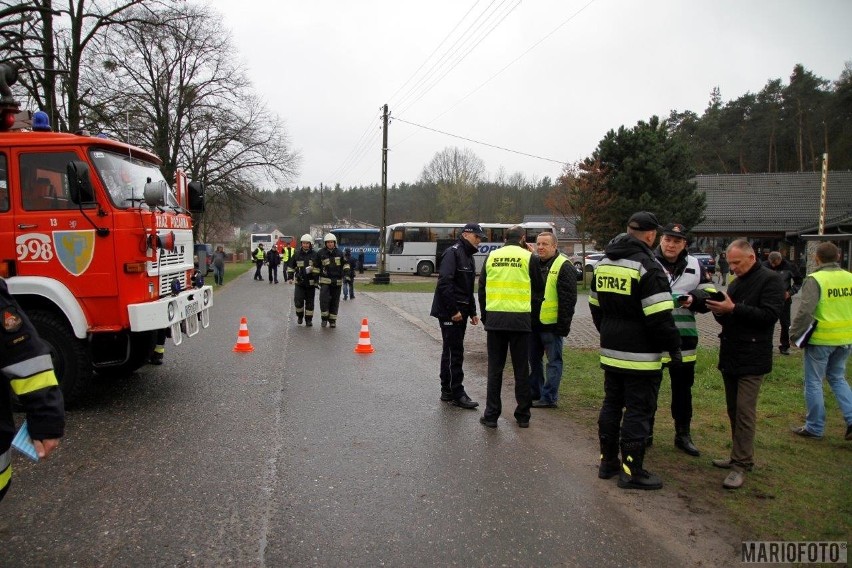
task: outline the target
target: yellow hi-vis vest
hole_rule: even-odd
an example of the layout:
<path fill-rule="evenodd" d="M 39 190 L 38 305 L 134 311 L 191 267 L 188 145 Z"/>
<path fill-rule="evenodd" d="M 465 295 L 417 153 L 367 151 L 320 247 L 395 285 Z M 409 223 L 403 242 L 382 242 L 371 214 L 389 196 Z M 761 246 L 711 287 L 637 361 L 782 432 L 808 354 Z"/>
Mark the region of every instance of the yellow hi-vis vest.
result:
<path fill-rule="evenodd" d="M 557 322 L 558 316 L 558 297 L 557 286 L 558 276 L 562 265 L 567 259 L 562 255 L 558 253 L 548 272 L 543 301 L 540 313 L 540 322 L 543 324 L 553 324 Z"/>
<path fill-rule="evenodd" d="M 490 253 L 483 269 L 487 273 L 486 288 L 486 311 L 491 312 L 529 313 L 531 309 L 529 262 L 532 254 L 527 248 L 519 246 L 505 246 Z"/>
<path fill-rule="evenodd" d="M 808 343 L 812 345 L 822 345 L 835 346 L 852 344 L 852 273 L 842 270 L 826 270 L 814 272 L 811 276 L 816 280 L 820 287 L 820 299 L 814 312 L 814 318 L 818 323 Z"/>
<path fill-rule="evenodd" d="M 261 249 L 257 248 L 256 251 L 254 258 L 256 260 L 264 260 L 265 258 L 265 252 Z"/>

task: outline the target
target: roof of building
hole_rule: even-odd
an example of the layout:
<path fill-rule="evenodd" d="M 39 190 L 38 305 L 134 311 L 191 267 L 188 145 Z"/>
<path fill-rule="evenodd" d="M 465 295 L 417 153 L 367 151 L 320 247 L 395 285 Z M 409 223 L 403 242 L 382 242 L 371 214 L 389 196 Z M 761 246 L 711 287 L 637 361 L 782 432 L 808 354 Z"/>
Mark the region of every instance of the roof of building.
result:
<path fill-rule="evenodd" d="M 816 230 L 819 222 L 821 172 L 795 172 L 788 173 L 714 175 L 699 175 L 694 178 L 698 190 L 706 194 L 705 220 L 693 227 L 693 233 L 767 232 L 788 233 L 803 233 Z M 827 193 L 825 223 L 826 229 L 852 223 L 852 171 L 829 171 L 827 178 Z"/>
<path fill-rule="evenodd" d="M 546 222 L 552 224 L 558 240 L 580 240 L 579 236 L 573 223 L 562 216 L 550 215 L 525 215 L 522 222 Z M 572 221 L 576 219 L 576 216 L 571 216 Z"/>

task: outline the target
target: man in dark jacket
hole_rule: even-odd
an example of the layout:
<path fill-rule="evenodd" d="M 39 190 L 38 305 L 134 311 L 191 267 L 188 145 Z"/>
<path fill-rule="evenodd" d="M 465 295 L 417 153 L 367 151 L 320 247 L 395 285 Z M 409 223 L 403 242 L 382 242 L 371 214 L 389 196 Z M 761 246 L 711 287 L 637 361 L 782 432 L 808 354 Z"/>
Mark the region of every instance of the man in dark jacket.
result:
<path fill-rule="evenodd" d="M 593 321 L 600 334 L 600 362 L 604 372 L 604 398 L 598 420 L 601 455 L 598 477 L 606 480 L 619 473 L 618 486 L 622 488 L 661 489 L 662 483 L 659 477 L 643 469 L 646 441 L 650 431 L 650 421 L 656 410 L 658 393 L 662 378 L 662 355 L 667 352 L 673 364 L 681 363 L 680 336 L 672 315 L 673 303 L 669 282 L 661 266 L 654 258 L 651 248 L 655 242 L 659 223 L 653 212 L 635 212 L 629 219 L 626 233 L 615 237 L 605 248 L 606 255 L 595 267 L 589 301 Z"/>
<path fill-rule="evenodd" d="M 532 330 L 529 347 L 530 373 L 529 377 L 532 405 L 536 408 L 556 408 L 563 369 L 563 359 L 562 355 L 564 338 L 569 334 L 577 297 L 576 271 L 571 262 L 557 251 L 557 237 L 551 232 L 543 232 L 536 237 L 536 249 L 540 263 L 540 268 L 545 284 L 543 297 L 533 298 L 532 309 Z M 547 374 L 546 379 L 542 358 L 547 355 Z"/>
<path fill-rule="evenodd" d="M 780 341 L 779 350 L 782 355 L 789 355 L 790 335 L 792 296 L 796 294 L 802 285 L 803 279 L 797 267 L 791 262 L 783 258 L 780 252 L 774 251 L 769 254 L 768 260 L 763 263 L 764 266 L 776 272 L 781 278 L 785 288 L 785 299 L 779 319 L 781 328 L 780 331 Z"/>
<path fill-rule="evenodd" d="M 268 269 L 269 284 L 278 283 L 278 268 L 281 262 L 281 256 L 277 249 L 273 246 L 266 255 L 266 260 Z"/>
<path fill-rule="evenodd" d="M 34 327 L 15 300 L 9 293 L 5 281 L 0 278 L 0 309 L 4 339 L 0 354 L 0 370 L 5 383 L 0 394 L 0 502 L 9 489 L 12 474 L 11 459 L 11 443 L 15 436 L 15 427 L 12 410 L 12 392 L 16 395 L 21 405 L 25 408 L 28 431 L 39 458 L 46 458 L 57 448 L 65 426 L 63 397 L 53 370 L 49 346 L 42 341 Z"/>
<path fill-rule="evenodd" d="M 737 239 L 727 247 L 728 263 L 735 276 L 722 301 L 707 300 L 706 304 L 721 325 L 719 360 L 718 367 L 723 377 L 728 415 L 732 432 L 732 448 L 730 458 L 713 460 L 713 466 L 732 470 L 722 483 L 726 489 L 737 489 L 743 485 L 746 472 L 753 467 L 753 445 L 755 433 L 757 399 L 763 376 L 771 371 L 774 327 L 784 304 L 784 286 L 780 277 L 757 261 L 754 249 L 745 239 Z"/>
<path fill-rule="evenodd" d="M 486 427 L 495 428 L 502 409 L 501 394 L 503 373 L 508 352 L 511 352 L 515 384 L 515 396 L 517 404 L 514 415 L 519 427 L 529 428 L 531 402 L 529 382 L 529 338 L 532 328 L 532 297 L 541 295 L 544 290 L 544 284 L 538 260 L 527 247 L 525 240 L 525 228 L 514 226 L 506 230 L 504 246 L 490 253 L 485 261 L 480 275 L 478 292 L 483 322 L 487 335 L 488 370 L 486 407 L 480 422 Z"/>
<path fill-rule="evenodd" d="M 475 262 L 474 256 L 485 233 L 476 222 L 465 225 L 457 241 L 445 250 L 441 260 L 437 285 L 434 294 L 430 315 L 438 319 L 442 335 L 443 344 L 440 368 L 441 400 L 465 409 L 475 409 L 479 402 L 472 401 L 464 390 L 463 381 L 464 341 L 468 319 L 473 326 L 479 323 L 474 297 Z"/>

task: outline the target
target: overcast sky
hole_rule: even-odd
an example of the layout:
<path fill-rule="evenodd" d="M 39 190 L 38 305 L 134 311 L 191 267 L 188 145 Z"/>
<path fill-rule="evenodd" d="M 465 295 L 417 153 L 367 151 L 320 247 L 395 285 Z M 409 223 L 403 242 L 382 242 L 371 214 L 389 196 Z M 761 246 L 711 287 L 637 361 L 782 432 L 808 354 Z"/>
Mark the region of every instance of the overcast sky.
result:
<path fill-rule="evenodd" d="M 718 85 L 725 101 L 760 90 L 769 79 L 781 78 L 786 85 L 797 62 L 824 79 L 836 80 L 852 56 L 852 0 L 711 0 L 426 0 L 210 0 L 210 4 L 221 14 L 256 90 L 284 121 L 292 146 L 302 154 L 301 175 L 292 183 L 301 186 L 378 184 L 381 180 L 381 105 L 390 106 L 388 184 L 416 181 L 433 155 L 447 147 L 469 148 L 484 161 L 489 178 L 494 179 L 501 167 L 507 176 L 520 171 L 528 180 L 559 176 L 563 164 L 589 156 L 607 131 L 677 109 L 703 113 L 712 88 Z M 403 121 L 543 158 L 528 157 L 426 130 Z"/>

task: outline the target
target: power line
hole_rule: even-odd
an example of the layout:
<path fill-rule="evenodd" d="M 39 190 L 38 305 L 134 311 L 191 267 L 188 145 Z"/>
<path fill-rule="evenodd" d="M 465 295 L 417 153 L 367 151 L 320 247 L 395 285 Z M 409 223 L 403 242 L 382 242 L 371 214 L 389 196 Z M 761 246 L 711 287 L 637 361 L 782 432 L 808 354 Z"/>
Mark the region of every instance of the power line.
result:
<path fill-rule="evenodd" d="M 398 121 L 438 133 L 478 144 L 505 151 L 521 155 L 564 165 L 567 161 L 553 159 L 540 156 L 519 151 L 503 147 L 480 141 L 468 138 L 439 130 L 405 120 L 395 116 L 393 120 Z"/>
<path fill-rule="evenodd" d="M 402 107 L 406 101 L 418 94 L 418 90 L 436 74 L 440 72 L 445 65 L 447 60 L 451 58 L 467 44 L 470 37 L 476 35 L 483 24 L 489 20 L 492 14 L 498 10 L 507 0 L 502 0 L 490 15 L 489 13 L 497 0 L 492 0 L 476 17 L 445 51 L 427 70 L 394 106 L 398 108 Z"/>
<path fill-rule="evenodd" d="M 481 0 L 476 0 L 469 10 L 462 17 L 453 28 L 442 40 L 418 68 L 387 100 L 391 101 L 417 74 L 435 54 L 447 40 L 458 28 L 480 1 Z"/>
<path fill-rule="evenodd" d="M 589 2 L 555 27 L 552 31 L 547 34 L 514 59 L 501 69 L 446 110 L 433 118 L 430 122 L 433 122 L 447 113 L 456 107 L 514 64 L 535 48 L 546 40 L 595 2 L 595 0 L 590 0 Z"/>
<path fill-rule="evenodd" d="M 488 37 L 521 3 L 521 0 L 518 0 L 515 4 L 510 7 L 500 18 L 482 37 L 478 39 L 474 45 L 458 58 L 456 58 L 449 68 L 436 80 L 427 88 L 413 101 L 406 107 L 399 109 L 403 112 L 409 109 L 428 93 L 465 59 L 469 55 L 475 50 L 478 45 Z M 457 49 L 453 56 L 459 51 Z"/>

